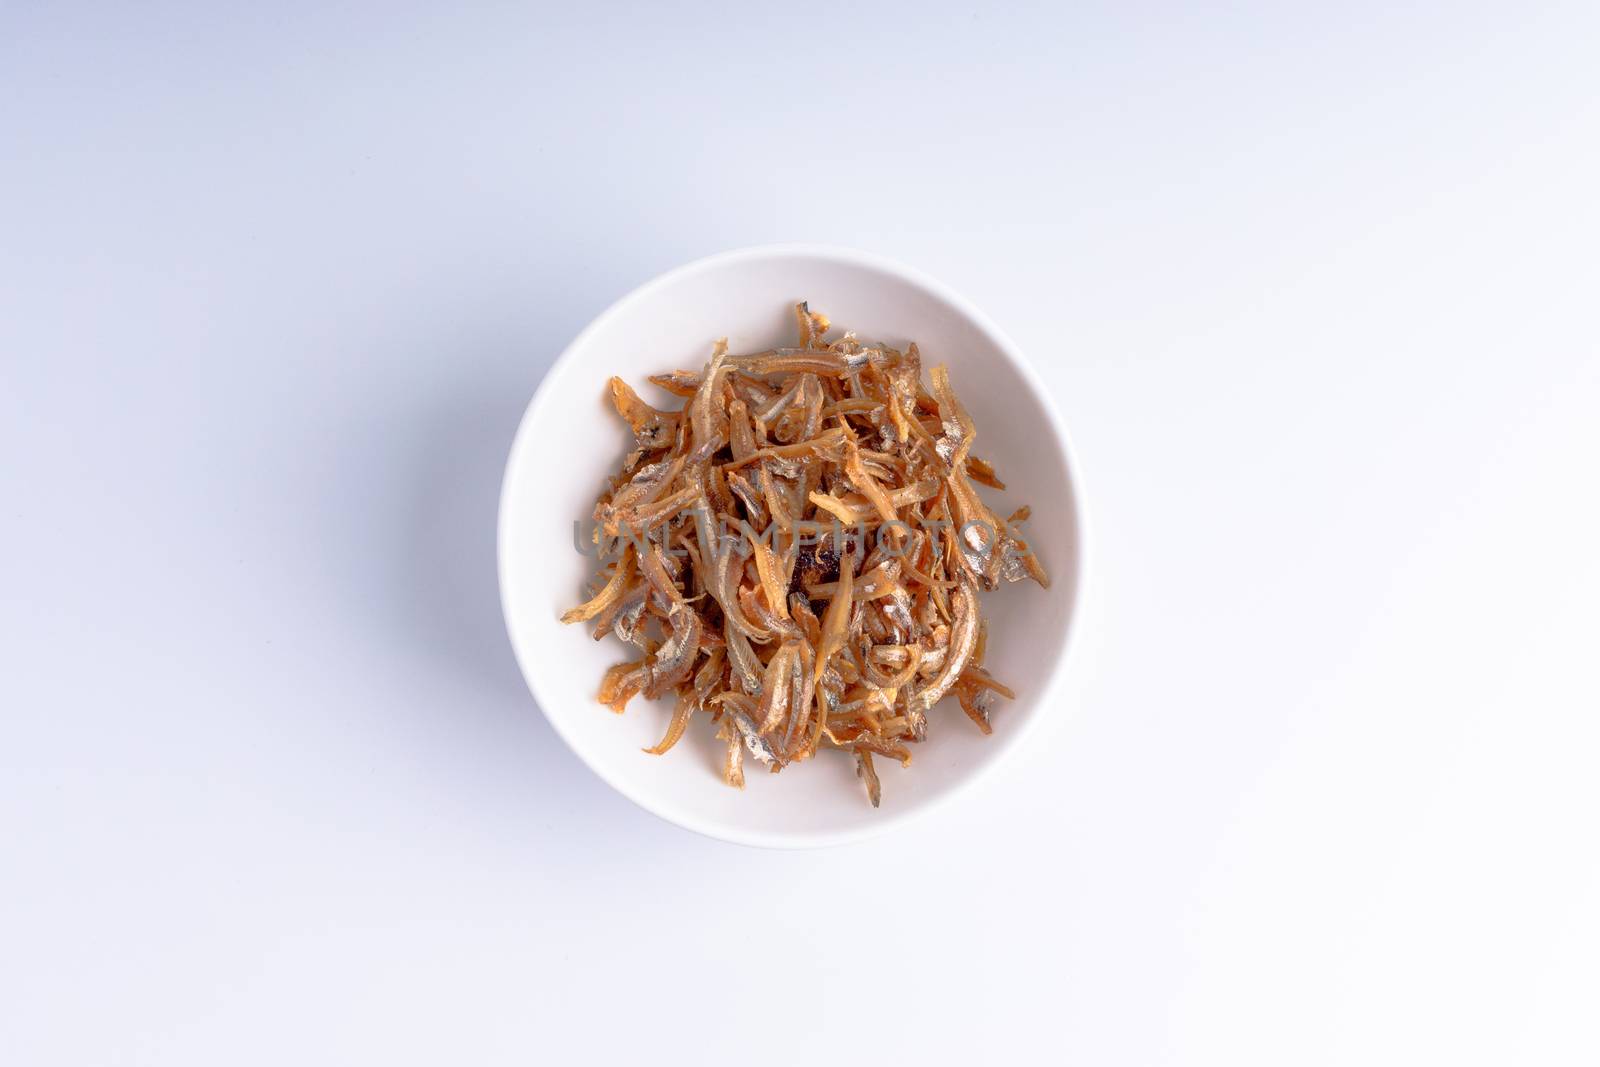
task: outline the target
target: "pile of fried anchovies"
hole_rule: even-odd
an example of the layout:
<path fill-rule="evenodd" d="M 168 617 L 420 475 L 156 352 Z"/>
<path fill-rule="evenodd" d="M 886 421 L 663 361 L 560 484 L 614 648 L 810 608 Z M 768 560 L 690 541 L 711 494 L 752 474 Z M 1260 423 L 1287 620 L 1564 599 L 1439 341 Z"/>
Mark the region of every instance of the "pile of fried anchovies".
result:
<path fill-rule="evenodd" d="M 972 483 L 1004 489 L 991 466 L 970 453 L 976 431 L 941 366 L 931 369 L 931 393 L 924 388 L 918 350 L 862 343 L 852 333 L 828 343 L 829 321 L 797 304 L 798 346 L 736 356 L 719 341 L 704 368 L 650 377 L 651 382 L 687 402 L 681 410 L 655 409 L 618 378 L 609 379 L 611 400 L 637 442 L 596 504 L 594 536 L 604 563 L 587 602 L 563 615 L 563 622 L 594 622 L 594 638 L 613 633 L 640 653 L 605 673 L 598 700 L 620 714 L 633 695 L 677 697 L 666 735 L 648 753 L 663 754 L 680 740 L 696 713 L 707 715 L 726 745 L 725 780 L 742 789 L 744 752 L 775 772 L 826 747 L 851 753 L 873 806 L 881 801 L 874 755 L 911 763 L 908 743 L 925 739 L 929 710 L 949 693 L 986 735 L 994 697 L 1014 695 L 982 667 L 987 636 L 977 591 L 1027 577 L 1046 587 L 1048 576 L 1018 531 L 1028 507 L 1000 520 L 981 500 Z"/>

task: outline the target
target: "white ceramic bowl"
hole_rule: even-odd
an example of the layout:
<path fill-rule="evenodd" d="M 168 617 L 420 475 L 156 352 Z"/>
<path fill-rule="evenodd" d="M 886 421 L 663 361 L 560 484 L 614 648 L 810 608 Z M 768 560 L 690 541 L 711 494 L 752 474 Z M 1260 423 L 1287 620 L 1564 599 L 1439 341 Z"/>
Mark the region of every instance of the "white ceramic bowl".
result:
<path fill-rule="evenodd" d="M 671 270 L 621 299 L 584 330 L 553 365 L 527 409 L 507 462 L 499 520 L 499 577 L 508 632 L 527 683 L 557 733 L 600 777 L 641 807 L 691 830 L 738 843 L 777 847 L 813 847 L 873 835 L 946 801 L 1005 758 L 1039 717 L 1063 711 L 1054 701 L 1083 587 L 1083 523 L 1079 488 L 1064 427 L 1037 379 L 1010 341 L 981 313 L 943 286 L 898 264 L 855 251 L 813 246 L 771 246 L 727 252 Z M 801 299 L 866 340 L 919 344 L 925 367 L 948 363 L 954 387 L 977 425 L 976 454 L 993 461 L 1008 490 L 980 490 L 1001 516 L 1026 502 L 1033 510 L 1024 530 L 1053 578 L 1048 591 L 1025 581 L 982 595 L 991 631 L 986 667 L 1018 693 L 1016 701 L 995 703 L 992 736 L 982 736 L 951 699 L 932 710 L 928 741 L 915 747 L 910 768 L 879 759 L 883 806 L 872 809 L 846 755 L 828 751 L 773 776 L 748 763 L 746 789 L 732 790 L 719 779 L 723 746 L 699 716 L 679 745 L 662 757 L 640 751 L 661 738 L 671 702 L 635 699 L 620 717 L 595 702 L 602 671 L 630 655 L 614 637 L 595 642 L 585 626 L 562 626 L 558 616 L 581 600 L 595 561 L 575 549 L 574 521 L 587 533 L 594 499 L 632 440 L 607 401 L 606 380 L 618 374 L 658 405 L 669 399 L 643 381 L 648 374 L 702 366 L 716 338 L 726 335 L 734 353 L 793 342 L 792 304 Z"/>

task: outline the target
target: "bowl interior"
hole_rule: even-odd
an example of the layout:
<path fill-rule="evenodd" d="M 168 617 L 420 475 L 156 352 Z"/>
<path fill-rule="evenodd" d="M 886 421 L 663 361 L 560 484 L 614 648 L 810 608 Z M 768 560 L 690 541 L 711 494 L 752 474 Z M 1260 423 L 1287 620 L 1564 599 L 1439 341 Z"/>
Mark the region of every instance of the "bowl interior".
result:
<path fill-rule="evenodd" d="M 769 845 L 812 845 L 869 834 L 943 799 L 1001 757 L 1032 718 L 1046 713 L 1046 691 L 1064 652 L 1079 583 L 1079 521 L 1066 446 L 1048 407 L 1002 337 L 957 298 L 904 270 L 855 253 L 758 249 L 694 263 L 648 284 L 609 310 L 577 339 L 543 382 L 513 445 L 502 502 L 500 557 L 502 594 L 509 633 L 531 690 L 557 731 L 596 772 L 635 802 L 683 826 L 730 840 Z M 714 339 L 726 335 L 734 353 L 793 343 L 792 304 L 801 299 L 866 340 L 919 344 L 926 369 L 944 361 L 979 430 L 974 453 L 994 463 L 1007 491 L 979 490 L 1001 516 L 1026 503 L 1033 511 L 1024 529 L 1053 579 L 1049 591 L 1025 581 L 982 595 L 990 627 L 987 666 L 1018 695 L 994 706 L 994 735 L 982 736 L 951 699 L 932 710 L 928 741 L 915 747 L 910 768 L 879 759 L 883 807 L 871 809 L 847 755 L 830 750 L 774 776 L 747 759 L 745 790 L 730 789 L 719 780 L 723 746 L 700 716 L 674 750 L 659 758 L 640 751 L 661 738 L 671 702 L 634 699 L 620 717 L 594 701 L 601 673 L 632 651 L 612 636 L 596 642 L 583 625 L 563 626 L 558 616 L 582 599 L 596 561 L 580 551 L 596 496 L 631 444 L 606 398 L 607 377 L 621 375 L 651 403 L 673 407 L 680 403 L 644 381 L 648 374 L 703 365 Z"/>

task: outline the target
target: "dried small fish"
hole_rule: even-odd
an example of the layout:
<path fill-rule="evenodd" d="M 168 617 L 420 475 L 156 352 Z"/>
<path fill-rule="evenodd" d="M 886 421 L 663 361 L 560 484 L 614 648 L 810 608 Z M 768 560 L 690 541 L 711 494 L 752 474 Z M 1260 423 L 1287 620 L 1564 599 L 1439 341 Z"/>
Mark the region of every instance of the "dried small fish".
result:
<path fill-rule="evenodd" d="M 679 418 L 677 413 L 660 411 L 643 402 L 626 382 L 614 376 L 609 382 L 613 405 L 632 430 L 641 449 L 655 449 L 669 447 L 677 430 Z"/>
<path fill-rule="evenodd" d="M 735 710 L 730 716 L 737 733 L 751 754 L 761 763 L 770 765 L 774 763 L 776 756 L 769 744 L 748 716 L 741 712 Z"/>
<path fill-rule="evenodd" d="M 598 615 L 622 596 L 633 573 L 633 554 L 631 548 L 625 550 L 612 575 L 600 592 L 587 602 L 563 614 L 561 621 L 568 624 L 591 619 Z"/>
<path fill-rule="evenodd" d="M 698 389 L 700 379 L 697 373 L 684 370 L 678 370 L 666 374 L 649 376 L 648 381 L 677 396 L 684 397 L 692 397 Z"/>
<path fill-rule="evenodd" d="M 646 660 L 641 659 L 616 665 L 609 669 L 603 677 L 598 696 L 598 701 L 617 713 L 622 713 L 630 699 L 642 690 L 648 680 L 650 667 Z"/>
<path fill-rule="evenodd" d="M 698 711 L 717 724 L 725 782 L 743 788 L 746 757 L 774 771 L 826 748 L 849 754 L 872 806 L 882 803 L 876 756 L 910 765 L 911 744 L 925 739 L 931 711 L 947 695 L 987 734 L 995 701 L 1013 693 L 983 667 L 988 637 L 978 593 L 1027 577 L 1046 587 L 1049 577 L 1018 529 L 1030 514 L 1024 506 L 1002 520 L 979 498 L 975 485 L 1005 488 L 990 463 L 971 454 L 977 426 L 956 396 L 947 368 L 935 366 L 925 389 L 919 348 L 865 343 L 850 332 L 829 341 L 830 321 L 803 303 L 794 307 L 798 344 L 735 355 L 719 340 L 703 367 L 651 376 L 650 383 L 685 402 L 679 411 L 656 409 L 617 377 L 607 381 L 610 402 L 630 429 L 633 444 L 596 503 L 594 541 L 605 562 L 584 603 L 561 616 L 633 645 L 637 656 L 604 672 L 598 701 L 620 713 L 634 696 L 675 698 L 660 741 L 645 752 L 663 755 L 688 734 Z"/>
<path fill-rule="evenodd" d="M 724 766 L 724 779 L 729 786 L 744 789 L 743 758 L 744 746 L 739 730 L 726 720 L 721 723 L 716 737 L 726 743 L 726 752 Z"/>
<path fill-rule="evenodd" d="M 919 695 L 913 706 L 914 711 L 926 712 L 949 690 L 965 667 L 976 645 L 979 619 L 978 594 L 972 583 L 964 579 L 953 598 L 955 617 L 944 658 L 937 675 Z"/>
<path fill-rule="evenodd" d="M 665 734 L 657 745 L 643 750 L 647 753 L 655 755 L 663 754 L 672 748 L 684 734 L 693 711 L 698 707 L 698 701 L 693 691 L 679 692 L 672 718 Z"/>
<path fill-rule="evenodd" d="M 817 650 L 813 678 L 820 683 L 825 671 L 829 669 L 829 661 L 844 645 L 852 600 L 852 589 L 855 566 L 854 553 L 847 553 L 840 561 L 839 578 L 835 596 L 831 601 L 822 621 L 821 635 Z M 810 744 L 810 751 L 814 752 L 826 719 L 825 709 L 819 707 L 816 722 Z"/>
<path fill-rule="evenodd" d="M 874 808 L 880 807 L 881 799 L 881 783 L 873 764 L 872 752 L 865 749 L 857 749 L 856 754 L 858 775 L 866 786 L 869 801 Z"/>
<path fill-rule="evenodd" d="M 656 651 L 651 661 L 650 678 L 643 694 L 649 699 L 655 699 L 684 682 L 690 675 L 700 651 L 700 636 L 703 625 L 700 615 L 686 603 L 680 602 L 670 609 L 668 618 L 673 633 Z"/>
<path fill-rule="evenodd" d="M 1003 491 L 1007 486 L 998 478 L 992 465 L 976 456 L 969 456 L 966 462 L 966 473 L 971 480 L 995 489 Z"/>
<path fill-rule="evenodd" d="M 787 676 L 792 658 L 798 656 L 798 647 L 792 644 L 785 644 L 776 651 L 767 665 L 762 680 L 762 699 L 759 732 L 766 735 L 782 723 L 787 714 L 792 689 Z"/>

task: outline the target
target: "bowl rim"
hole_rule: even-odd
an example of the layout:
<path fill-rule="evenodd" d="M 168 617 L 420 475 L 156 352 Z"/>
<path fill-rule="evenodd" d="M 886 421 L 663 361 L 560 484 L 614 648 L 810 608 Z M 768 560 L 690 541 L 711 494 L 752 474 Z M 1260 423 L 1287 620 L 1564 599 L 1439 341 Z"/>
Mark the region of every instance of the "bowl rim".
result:
<path fill-rule="evenodd" d="M 497 519 L 496 564 L 502 615 L 513 654 L 532 697 L 556 734 L 589 770 L 636 806 L 665 821 L 710 838 L 741 845 L 778 849 L 814 848 L 867 840 L 946 809 L 952 799 L 979 784 L 1010 758 L 1036 727 L 1044 709 L 1059 697 L 1081 622 L 1090 567 L 1090 537 L 1081 472 L 1063 419 L 1048 388 L 1014 342 L 979 308 L 937 279 L 891 258 L 849 247 L 815 243 L 777 243 L 734 248 L 692 260 L 654 276 L 614 301 L 573 338 L 546 370 L 525 409 L 512 440 L 502 480 Z M 1073 526 L 1070 535 L 1076 551 L 1076 570 L 1066 622 L 1052 665 L 1035 698 L 1036 711 L 1004 734 L 997 733 L 988 740 L 995 748 L 991 756 L 941 794 L 911 808 L 884 813 L 882 818 L 858 827 L 802 832 L 751 830 L 727 826 L 635 788 L 631 782 L 607 772 L 586 756 L 541 692 L 537 674 L 524 657 L 511 612 L 507 579 L 509 502 L 517 471 L 543 407 L 554 394 L 550 388 L 594 334 L 649 294 L 693 275 L 753 259 L 816 258 L 877 271 L 925 290 L 969 320 L 1021 376 L 1040 403 L 1066 468 Z"/>

